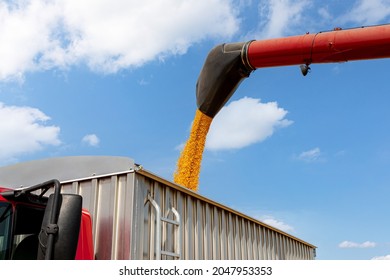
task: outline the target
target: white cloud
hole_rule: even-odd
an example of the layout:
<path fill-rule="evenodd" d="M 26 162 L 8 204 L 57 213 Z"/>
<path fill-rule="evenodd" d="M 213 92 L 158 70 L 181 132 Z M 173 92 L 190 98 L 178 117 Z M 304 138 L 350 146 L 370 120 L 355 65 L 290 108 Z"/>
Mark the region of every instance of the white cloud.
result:
<path fill-rule="evenodd" d="M 285 118 L 287 111 L 278 107 L 277 102 L 261 103 L 259 99 L 245 97 L 239 100 L 234 101 L 221 109 L 212 122 L 206 143 L 206 149 L 211 150 L 236 149 L 242 148 L 258 142 L 262 141 L 273 134 L 277 128 L 285 127 L 293 123 Z"/>
<path fill-rule="evenodd" d="M 59 136 L 60 128 L 56 126 L 46 125 L 46 122 L 51 119 L 38 109 L 29 107 L 7 106 L 0 102 L 0 129 L 0 161 L 6 161 L 19 155 L 27 153 L 32 153 L 41 150 L 46 146 L 50 145 L 55 146 L 60 144 Z"/>
<path fill-rule="evenodd" d="M 260 220 L 267 224 L 271 226 L 279 229 L 286 232 L 294 232 L 294 228 L 291 226 L 282 221 L 276 219 L 272 217 L 266 217 L 262 219 L 260 219 Z"/>
<path fill-rule="evenodd" d="M 362 24 L 371 24 L 380 23 L 390 16 L 390 0 L 360 0 L 353 6 L 350 12 L 346 13 L 346 15 L 341 18 L 341 21 L 346 22 L 358 22 Z"/>
<path fill-rule="evenodd" d="M 260 23 L 258 27 L 259 32 L 255 34 L 255 38 L 262 38 L 281 37 L 287 33 L 295 26 L 300 25 L 302 21 L 303 13 L 311 4 L 309 0 L 270 0 L 266 1 L 260 1 L 259 8 L 259 13 Z"/>
<path fill-rule="evenodd" d="M 349 241 L 344 241 L 339 244 L 340 249 L 341 248 L 372 248 L 376 247 L 376 243 L 374 242 L 368 241 L 361 243 L 357 243 Z"/>
<path fill-rule="evenodd" d="M 82 139 L 82 142 L 87 144 L 88 145 L 95 147 L 99 146 L 100 140 L 96 134 L 87 134 L 89 135 L 85 135 Z"/>
<path fill-rule="evenodd" d="M 59 7 L 47 1 L 22 1 L 6 2 L 2 1 L 0 4 L 0 40 L 1 44 L 0 51 L 0 79 L 15 78 L 22 78 L 23 74 L 26 70 L 35 70 L 39 64 L 41 69 L 46 67 L 46 54 L 53 53 L 57 48 L 55 38 L 50 38 L 54 29 L 57 24 L 57 19 L 59 16 Z"/>
<path fill-rule="evenodd" d="M 371 259 L 373 260 L 390 260 L 390 255 L 387 255 L 383 256 L 378 256 Z"/>
<path fill-rule="evenodd" d="M 321 7 L 318 9 L 318 13 L 321 17 L 322 18 L 327 20 L 331 20 L 332 18 L 332 16 L 327 7 Z"/>
<path fill-rule="evenodd" d="M 163 59 L 166 55 L 184 54 L 192 44 L 210 37 L 230 38 L 238 29 L 239 23 L 234 5 L 230 1 L 220 0 L 201 1 L 193 0 L 173 0 L 159 1 L 147 0 L 139 1 L 117 0 L 85 0 L 81 1 L 75 0 L 16 0 L 0 2 L 0 80 L 22 79 L 25 72 L 58 68 L 65 68 L 76 64 L 85 63 L 92 69 L 99 72 L 112 73 L 124 68 L 139 66 L 156 58 Z"/>
<path fill-rule="evenodd" d="M 308 162 L 311 162 L 319 160 L 321 156 L 321 153 L 320 148 L 316 147 L 316 148 L 306 151 L 305 151 L 298 155 L 297 159 L 300 160 Z"/>

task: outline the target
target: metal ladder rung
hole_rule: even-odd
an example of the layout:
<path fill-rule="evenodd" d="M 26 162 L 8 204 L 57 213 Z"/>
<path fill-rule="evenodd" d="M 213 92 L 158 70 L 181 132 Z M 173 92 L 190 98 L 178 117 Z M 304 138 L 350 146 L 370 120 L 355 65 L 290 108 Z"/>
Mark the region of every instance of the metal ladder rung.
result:
<path fill-rule="evenodd" d="M 165 251 L 161 251 L 162 256 L 163 255 L 167 255 L 168 256 L 180 258 L 180 254 L 172 252 Z"/>
<path fill-rule="evenodd" d="M 178 222 L 174 220 L 169 219 L 164 217 L 161 217 L 161 221 L 163 221 L 177 226 L 181 225 L 178 223 L 180 222 Z"/>

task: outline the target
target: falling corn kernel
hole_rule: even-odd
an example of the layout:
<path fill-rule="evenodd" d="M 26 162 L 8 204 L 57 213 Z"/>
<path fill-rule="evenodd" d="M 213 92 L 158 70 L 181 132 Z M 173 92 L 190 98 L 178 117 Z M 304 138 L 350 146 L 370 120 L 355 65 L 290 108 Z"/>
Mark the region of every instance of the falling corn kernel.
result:
<path fill-rule="evenodd" d="M 177 169 L 174 175 L 174 182 L 197 192 L 202 158 L 206 140 L 207 135 L 210 125 L 212 121 L 212 118 L 204 114 L 199 110 L 197 110 L 194 119 L 191 129 L 190 135 L 182 151 L 177 164 Z"/>

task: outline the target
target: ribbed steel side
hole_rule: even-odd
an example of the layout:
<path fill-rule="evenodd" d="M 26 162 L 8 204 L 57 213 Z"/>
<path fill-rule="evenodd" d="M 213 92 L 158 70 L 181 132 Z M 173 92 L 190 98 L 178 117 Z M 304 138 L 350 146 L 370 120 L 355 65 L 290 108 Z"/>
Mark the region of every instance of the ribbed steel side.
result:
<path fill-rule="evenodd" d="M 77 193 L 83 196 L 83 207 L 90 211 L 93 221 L 93 230 L 96 259 L 156 259 L 156 249 L 155 245 L 157 234 L 161 234 L 161 251 L 180 252 L 182 259 L 190 260 L 197 259 L 238 259 L 242 260 L 251 259 L 315 259 L 315 246 L 246 216 L 231 209 L 158 177 L 146 171 L 141 170 L 118 173 L 63 182 L 63 192 Z M 160 229 L 156 228 L 156 212 L 153 206 L 147 200 L 148 195 L 159 205 L 162 215 L 166 215 L 170 207 L 174 207 L 180 215 L 180 235 L 174 235 L 175 225 L 163 223 Z M 162 255 L 162 259 L 173 259 L 174 257 Z M 172 212 L 167 218 L 174 219 Z"/>

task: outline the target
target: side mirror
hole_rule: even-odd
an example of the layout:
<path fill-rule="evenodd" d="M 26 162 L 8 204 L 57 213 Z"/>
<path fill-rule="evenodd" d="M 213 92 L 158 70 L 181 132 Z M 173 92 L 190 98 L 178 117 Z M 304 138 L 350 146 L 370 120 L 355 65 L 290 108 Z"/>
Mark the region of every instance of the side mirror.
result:
<path fill-rule="evenodd" d="M 82 209 L 82 198 L 80 195 L 68 194 L 59 194 L 56 198 L 56 194 L 51 194 L 46 207 L 39 237 L 38 260 L 48 259 L 63 260 L 70 260 L 75 258 L 77 247 L 80 228 Z"/>

